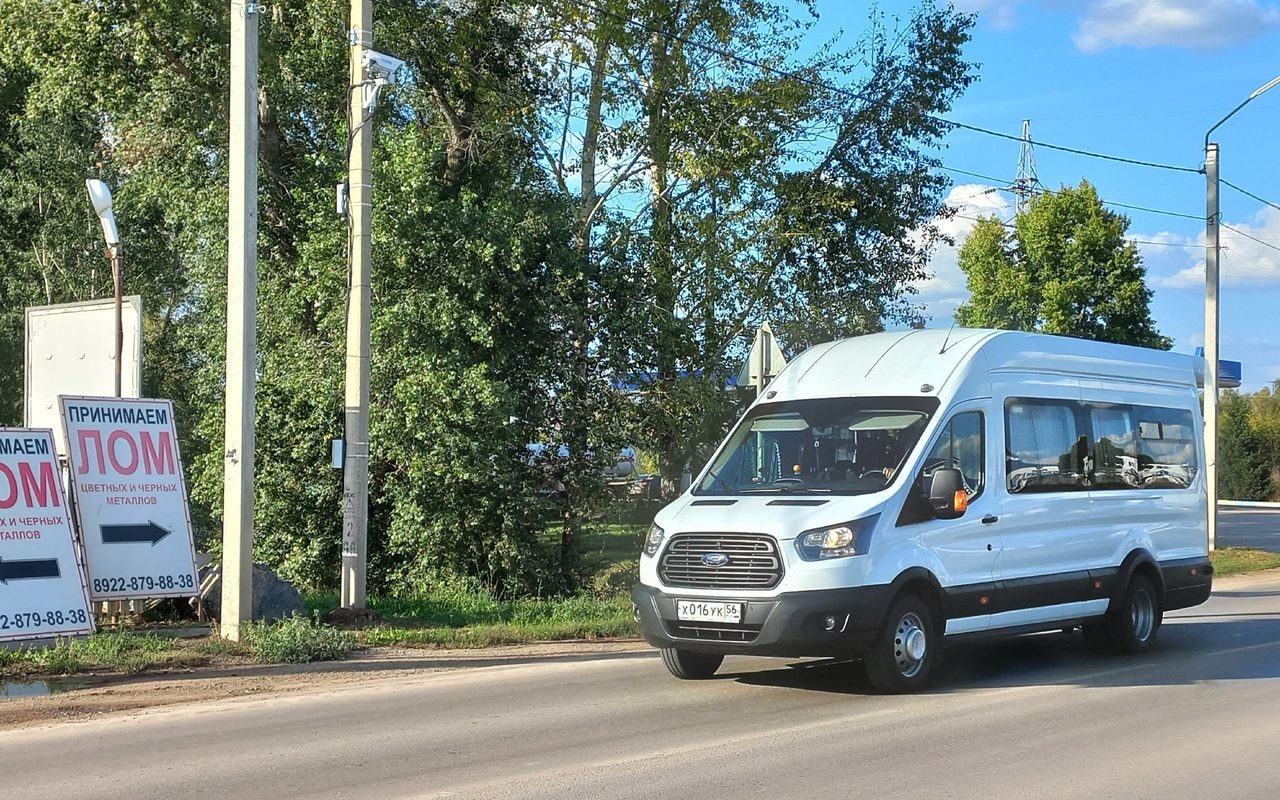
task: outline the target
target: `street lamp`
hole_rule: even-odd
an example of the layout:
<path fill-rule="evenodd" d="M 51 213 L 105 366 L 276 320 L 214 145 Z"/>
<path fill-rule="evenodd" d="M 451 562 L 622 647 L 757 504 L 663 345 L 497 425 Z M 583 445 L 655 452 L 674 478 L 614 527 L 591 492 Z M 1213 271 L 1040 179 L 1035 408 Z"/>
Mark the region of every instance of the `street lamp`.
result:
<path fill-rule="evenodd" d="M 115 308 L 115 338 L 114 383 L 116 397 L 121 397 L 122 357 L 123 346 L 122 291 L 122 253 L 118 231 L 112 207 L 112 196 L 109 188 L 103 181 L 95 179 L 86 179 L 85 184 L 94 210 L 98 217 L 102 227 L 113 276 Z"/>
<path fill-rule="evenodd" d="M 1211 134 L 1250 102 L 1280 84 L 1279 75 L 1253 92 L 1205 133 L 1205 170 L 1207 185 L 1206 245 L 1206 293 L 1204 349 L 1206 362 L 1205 373 L 1204 414 L 1205 419 L 1204 442 L 1207 464 L 1206 472 L 1208 500 L 1208 549 L 1215 550 L 1218 494 L 1217 475 L 1219 341 L 1219 312 L 1218 303 L 1220 243 L 1219 238 L 1220 221 L 1219 192 L 1219 144 L 1208 141 Z"/>

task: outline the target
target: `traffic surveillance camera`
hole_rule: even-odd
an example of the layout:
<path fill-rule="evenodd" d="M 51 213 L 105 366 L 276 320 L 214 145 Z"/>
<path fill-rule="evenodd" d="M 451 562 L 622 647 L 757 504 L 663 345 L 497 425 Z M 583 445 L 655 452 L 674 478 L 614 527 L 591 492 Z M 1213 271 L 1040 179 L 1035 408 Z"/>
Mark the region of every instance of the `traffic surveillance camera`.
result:
<path fill-rule="evenodd" d="M 372 50 L 364 50 L 362 60 L 368 79 L 364 83 L 364 97 L 363 104 L 366 114 L 372 114 L 377 105 L 379 93 L 383 87 L 400 83 L 399 74 L 406 64 L 403 60 Z"/>
<path fill-rule="evenodd" d="M 362 58 L 364 67 L 368 75 L 376 81 L 380 81 L 383 85 L 399 83 L 398 74 L 406 65 L 405 61 L 373 50 L 364 50 Z"/>

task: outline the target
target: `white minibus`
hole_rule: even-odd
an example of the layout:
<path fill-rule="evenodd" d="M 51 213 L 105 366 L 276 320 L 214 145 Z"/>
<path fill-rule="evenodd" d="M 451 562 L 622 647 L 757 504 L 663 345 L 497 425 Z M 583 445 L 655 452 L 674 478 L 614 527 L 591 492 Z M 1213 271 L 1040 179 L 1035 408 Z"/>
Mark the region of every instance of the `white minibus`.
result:
<path fill-rule="evenodd" d="M 795 358 L 752 404 L 687 491 L 659 512 L 646 538 L 633 597 L 638 624 L 674 676 L 687 679 L 708 678 L 731 654 L 860 659 L 874 688 L 887 692 L 914 691 L 927 683 L 947 642 L 1079 627 L 1092 645 L 1124 653 L 1141 653 L 1153 647 L 1164 612 L 1205 602 L 1211 591 L 1201 414 L 1197 389 L 1203 361 L 1193 356 L 1058 336 L 987 330 L 952 329 L 881 333 L 817 345 Z"/>

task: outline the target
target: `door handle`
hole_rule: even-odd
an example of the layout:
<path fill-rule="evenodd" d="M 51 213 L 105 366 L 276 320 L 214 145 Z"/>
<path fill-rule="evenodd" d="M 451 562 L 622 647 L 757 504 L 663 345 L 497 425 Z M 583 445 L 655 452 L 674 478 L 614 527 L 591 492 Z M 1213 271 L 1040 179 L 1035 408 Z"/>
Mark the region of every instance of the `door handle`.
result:
<path fill-rule="evenodd" d="M 981 519 L 982 524 L 991 524 L 997 522 L 999 518 L 995 515 L 988 514 Z"/>

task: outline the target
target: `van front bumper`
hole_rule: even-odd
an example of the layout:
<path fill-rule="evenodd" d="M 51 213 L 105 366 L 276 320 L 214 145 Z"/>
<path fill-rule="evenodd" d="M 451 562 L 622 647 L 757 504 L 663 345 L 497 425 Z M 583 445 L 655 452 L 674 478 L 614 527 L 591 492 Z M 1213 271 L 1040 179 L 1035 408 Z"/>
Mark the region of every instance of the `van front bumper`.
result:
<path fill-rule="evenodd" d="M 677 648 L 696 652 L 789 657 L 859 657 L 868 651 L 883 622 L 891 596 L 891 586 L 880 585 L 784 593 L 767 599 L 720 597 L 708 598 L 636 584 L 632 592 L 639 628 L 647 643 L 660 648 Z M 681 621 L 677 619 L 676 599 L 715 602 L 739 602 L 743 606 L 741 622 L 737 624 Z M 828 617 L 834 618 L 835 625 L 828 630 Z"/>

